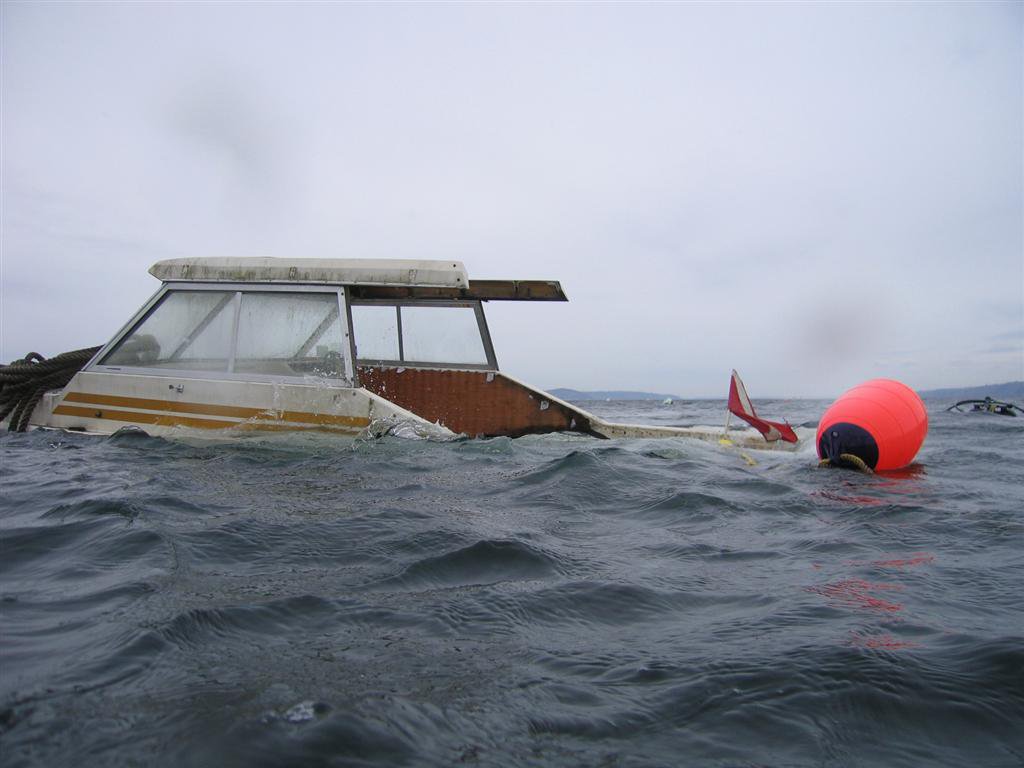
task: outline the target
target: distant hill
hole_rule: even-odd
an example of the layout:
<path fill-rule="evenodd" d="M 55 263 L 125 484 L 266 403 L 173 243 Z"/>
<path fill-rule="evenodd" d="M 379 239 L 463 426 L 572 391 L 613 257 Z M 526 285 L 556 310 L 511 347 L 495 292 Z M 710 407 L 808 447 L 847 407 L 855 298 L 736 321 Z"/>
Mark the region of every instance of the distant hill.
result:
<path fill-rule="evenodd" d="M 967 387 L 938 389 L 919 391 L 919 395 L 927 398 L 957 400 L 990 397 L 999 400 L 1018 402 L 1024 401 L 1024 381 L 1014 381 L 1004 383 Z M 618 400 L 655 400 L 662 401 L 668 398 L 675 400 L 683 400 L 679 395 L 638 391 L 605 390 L 584 391 L 567 388 L 554 388 L 546 391 L 558 398 L 571 401 Z"/>
<path fill-rule="evenodd" d="M 989 396 L 998 400 L 1019 400 L 1024 399 L 1024 380 L 1003 383 L 969 387 L 936 389 L 918 392 L 923 397 L 951 399 L 949 400 L 980 399 Z"/>
<path fill-rule="evenodd" d="M 602 400 L 657 400 L 662 401 L 668 398 L 675 400 L 683 399 L 677 395 L 636 391 L 582 391 L 564 388 L 545 390 L 559 399 L 573 401 Z"/>

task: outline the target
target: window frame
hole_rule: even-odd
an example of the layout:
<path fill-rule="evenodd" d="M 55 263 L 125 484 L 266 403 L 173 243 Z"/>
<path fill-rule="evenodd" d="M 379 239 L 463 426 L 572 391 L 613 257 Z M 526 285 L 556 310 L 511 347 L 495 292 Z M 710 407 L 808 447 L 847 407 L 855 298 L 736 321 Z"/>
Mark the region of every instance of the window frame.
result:
<path fill-rule="evenodd" d="M 316 377 L 320 381 L 347 388 L 358 386 L 350 317 L 345 286 L 329 285 L 229 283 L 225 282 L 195 283 L 181 281 L 164 284 L 91 360 L 82 370 L 103 373 L 214 380 L 269 382 L 299 385 L 306 384 L 306 377 L 234 372 L 242 294 L 279 293 L 320 293 L 335 294 L 338 305 L 338 319 L 341 326 L 343 347 L 348 348 L 344 358 L 344 378 Z M 134 331 L 153 314 L 170 292 L 209 291 L 234 294 L 232 301 L 232 329 L 227 371 L 203 371 L 166 367 L 124 366 L 99 364 L 122 340 Z"/>
<path fill-rule="evenodd" d="M 355 349 L 358 345 L 354 329 L 351 335 L 353 350 L 353 358 L 357 367 L 396 367 L 434 369 L 455 369 L 497 371 L 498 367 L 493 346 L 482 305 L 481 300 L 389 299 L 349 299 L 349 313 L 354 306 L 391 306 L 396 308 L 399 359 L 395 360 L 371 358 L 355 358 Z M 404 345 L 401 307 L 466 307 L 474 310 L 478 330 L 486 359 L 485 363 L 435 362 L 412 361 L 404 359 Z M 350 316 L 348 328 L 353 328 Z"/>

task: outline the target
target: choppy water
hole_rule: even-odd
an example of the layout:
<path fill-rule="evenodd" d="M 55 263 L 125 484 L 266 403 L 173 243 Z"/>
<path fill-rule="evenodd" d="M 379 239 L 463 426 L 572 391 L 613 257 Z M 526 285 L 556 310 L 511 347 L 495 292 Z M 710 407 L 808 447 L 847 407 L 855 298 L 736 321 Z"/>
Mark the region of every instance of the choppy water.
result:
<path fill-rule="evenodd" d="M 390 438 L 374 441 L 284 436 L 219 443 L 120 436 L 107 439 L 49 432 L 2 434 L 0 752 L 3 765 L 349 766 L 439 765 L 1014 766 L 1024 757 L 1024 419 L 946 413 L 930 402 L 931 431 L 914 471 L 886 477 L 816 469 L 812 446 L 797 455 L 766 453 L 751 467 L 732 449 L 684 440 L 611 441 L 551 436 L 444 443 Z M 674 404 L 602 403 L 595 410 L 625 422 L 719 423 L 722 403 L 687 402 Z M 796 401 L 761 408 L 797 421 L 817 419 L 827 403 Z"/>

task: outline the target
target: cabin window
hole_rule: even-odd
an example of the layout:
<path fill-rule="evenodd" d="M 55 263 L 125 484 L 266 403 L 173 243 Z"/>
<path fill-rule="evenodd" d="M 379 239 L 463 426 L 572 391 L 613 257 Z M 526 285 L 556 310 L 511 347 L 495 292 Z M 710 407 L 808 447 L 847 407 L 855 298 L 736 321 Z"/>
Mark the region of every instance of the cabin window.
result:
<path fill-rule="evenodd" d="M 167 292 L 145 316 L 99 363 L 104 366 L 211 372 L 246 377 L 284 376 L 348 379 L 347 360 L 348 337 L 337 290 L 296 292 L 270 290 L 264 291 L 172 290 Z"/>
<path fill-rule="evenodd" d="M 437 367 L 496 368 L 479 302 L 444 300 L 361 301 L 347 306 L 344 288 L 298 290 L 276 286 L 258 288 L 238 285 L 229 290 L 206 286 L 166 290 L 100 361 L 99 365 L 121 368 L 162 369 L 184 375 L 191 371 L 250 379 L 273 377 L 312 377 L 350 381 L 354 372 L 349 350 L 354 342 L 359 363 Z"/>
<path fill-rule="evenodd" d="M 407 361 L 437 363 L 458 363 L 482 365 L 487 363 L 487 356 L 483 345 L 475 311 L 472 306 L 404 306 L 400 308 L 403 346 L 403 359 Z"/>
<path fill-rule="evenodd" d="M 186 370 L 209 371 L 228 371 L 234 321 L 234 292 L 196 291 L 175 291 L 167 294 L 154 310 L 101 361 L 101 365 L 156 368 L 162 367 Z"/>
<path fill-rule="evenodd" d="M 400 361 L 397 306 L 389 305 L 355 305 L 351 307 L 352 320 L 358 358 L 362 360 L 391 361 Z"/>
<path fill-rule="evenodd" d="M 339 314 L 338 296 L 334 293 L 254 293 L 242 293 L 233 371 L 237 373 L 285 376 L 300 376 L 309 375 L 330 378 L 344 378 L 343 332 Z"/>
<path fill-rule="evenodd" d="M 432 365 L 456 365 L 487 366 L 489 362 L 475 306 L 471 304 L 438 303 L 434 304 L 404 302 L 395 304 L 357 304 L 352 306 L 352 317 L 358 361 L 368 364 L 387 362 Z"/>

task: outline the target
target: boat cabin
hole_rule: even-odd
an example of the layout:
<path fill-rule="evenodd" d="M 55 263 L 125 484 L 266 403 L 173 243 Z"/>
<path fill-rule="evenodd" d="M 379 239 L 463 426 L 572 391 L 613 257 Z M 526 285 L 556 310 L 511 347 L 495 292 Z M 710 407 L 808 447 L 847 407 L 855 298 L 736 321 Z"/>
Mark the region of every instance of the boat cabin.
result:
<path fill-rule="evenodd" d="M 586 418 L 577 410 L 500 373 L 482 304 L 494 300 L 566 301 L 559 283 L 552 281 L 470 281 L 461 262 L 392 260 L 220 259 L 161 260 L 149 270 L 163 285 L 60 393 L 43 400 L 41 425 L 108 433 L 132 424 L 154 433 L 179 427 L 202 428 L 283 429 L 311 427 L 357 433 L 375 424 L 410 423 L 473 436 L 513 435 L 571 429 L 590 432 Z"/>
<path fill-rule="evenodd" d="M 570 431 L 601 437 L 685 436 L 716 440 L 720 433 L 699 428 L 612 424 L 500 372 L 483 308 L 488 301 L 567 301 L 558 281 L 470 280 L 461 261 L 234 258 L 195 258 L 159 261 L 149 271 L 162 285 L 133 318 L 77 372 L 62 390 L 44 394 L 31 411 L 29 425 L 106 434 L 131 426 L 159 435 L 181 430 L 282 430 L 317 429 L 356 434 L 381 434 L 399 427 L 448 436 L 480 437 Z"/>
<path fill-rule="evenodd" d="M 314 276 L 287 263 L 254 270 L 244 260 L 235 268 L 213 269 L 203 260 L 160 262 L 149 271 L 165 281 L 160 290 L 90 367 L 93 371 L 126 372 L 246 381 L 277 381 L 291 385 L 312 377 L 335 386 L 353 387 L 359 382 L 359 366 L 395 366 L 497 370 L 480 298 L 465 298 L 466 273 L 457 262 L 429 269 L 424 281 L 416 262 L 403 262 L 396 268 L 370 270 L 337 260 L 317 269 Z"/>

